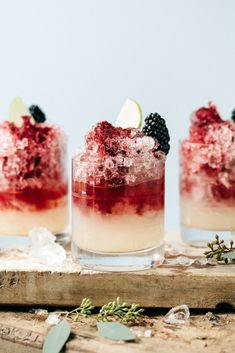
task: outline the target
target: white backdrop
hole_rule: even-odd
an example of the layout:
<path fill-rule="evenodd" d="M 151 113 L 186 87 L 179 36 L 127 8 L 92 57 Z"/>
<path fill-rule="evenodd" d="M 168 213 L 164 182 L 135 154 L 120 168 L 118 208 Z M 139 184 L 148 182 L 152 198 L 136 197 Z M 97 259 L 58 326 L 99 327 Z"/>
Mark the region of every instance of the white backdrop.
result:
<path fill-rule="evenodd" d="M 189 123 L 189 112 L 211 100 L 217 103 L 224 117 L 229 117 L 235 105 L 235 0 L 33 0 L 0 0 L 0 116 L 3 120 L 8 110 L 8 104 L 14 96 L 20 95 L 28 105 L 38 103 L 45 111 L 52 121 L 64 125 L 70 137 L 70 151 L 82 144 L 84 135 L 94 123 L 104 119 L 113 122 L 125 98 L 129 96 L 135 98 L 141 105 L 145 114 L 156 111 L 167 119 L 171 135 L 171 150 L 168 160 L 167 171 L 166 224 L 168 229 L 176 229 L 178 225 L 178 171 L 177 162 L 178 140 L 186 135 Z"/>

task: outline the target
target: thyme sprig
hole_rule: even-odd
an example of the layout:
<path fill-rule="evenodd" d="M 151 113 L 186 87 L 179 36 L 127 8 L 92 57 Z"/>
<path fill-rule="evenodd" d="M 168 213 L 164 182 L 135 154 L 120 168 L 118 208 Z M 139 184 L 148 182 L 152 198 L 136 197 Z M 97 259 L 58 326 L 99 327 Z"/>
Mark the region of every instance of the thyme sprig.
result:
<path fill-rule="evenodd" d="M 129 307 L 125 302 L 121 303 L 119 296 L 117 299 L 102 306 L 97 314 L 93 314 L 94 305 L 93 307 L 92 302 L 89 298 L 84 298 L 81 303 L 80 306 L 70 311 L 63 311 L 59 314 L 74 321 L 78 321 L 82 317 L 86 317 L 91 316 L 99 321 L 118 321 L 126 323 L 130 322 L 137 323 L 141 316 L 144 310 L 143 308 L 140 308 L 138 304 L 133 304 Z"/>
<path fill-rule="evenodd" d="M 219 236 L 217 234 L 215 237 L 215 240 L 210 243 L 207 243 L 208 248 L 211 250 L 204 252 L 204 256 L 205 254 L 206 258 L 214 258 L 218 261 L 223 261 L 227 264 L 229 260 L 225 256 L 225 259 L 223 256 L 228 253 L 234 252 L 235 251 L 235 247 L 233 247 L 233 240 L 230 241 L 230 246 L 227 246 L 224 242 L 224 240 L 220 240 Z"/>

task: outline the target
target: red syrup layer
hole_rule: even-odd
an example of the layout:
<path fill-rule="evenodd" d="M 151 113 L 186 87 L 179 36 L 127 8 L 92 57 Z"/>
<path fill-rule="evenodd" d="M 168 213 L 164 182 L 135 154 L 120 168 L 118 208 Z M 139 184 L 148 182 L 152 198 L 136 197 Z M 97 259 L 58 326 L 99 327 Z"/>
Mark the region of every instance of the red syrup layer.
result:
<path fill-rule="evenodd" d="M 192 199 L 192 203 L 196 199 L 199 201 L 205 201 L 215 203 L 223 202 L 233 207 L 235 206 L 235 151 L 234 147 L 235 135 L 235 126 L 233 122 L 228 120 L 226 121 L 222 120 L 213 104 L 209 104 L 209 108 L 201 108 L 192 114 L 192 121 L 190 131 L 190 136 L 182 142 L 180 147 L 181 165 L 180 190 L 181 195 Z"/>
<path fill-rule="evenodd" d="M 49 209 L 57 207 L 66 202 L 64 199 L 67 195 L 68 191 L 68 187 L 67 184 L 61 184 L 61 186 L 56 188 L 50 189 L 35 189 L 28 187 L 18 192 L 10 190 L 4 192 L 0 192 L 0 211 L 12 210 L 23 211 L 27 210 L 32 211 L 40 211 Z"/>
<path fill-rule="evenodd" d="M 135 212 L 138 215 L 142 215 L 146 212 L 151 211 L 159 211 L 164 209 L 164 176 L 160 179 L 148 181 L 135 185 L 123 185 L 115 187 L 101 187 L 93 186 L 83 182 L 73 181 L 72 189 L 73 197 L 73 204 L 78 207 L 83 213 L 87 213 L 93 211 L 103 215 L 117 215 Z"/>

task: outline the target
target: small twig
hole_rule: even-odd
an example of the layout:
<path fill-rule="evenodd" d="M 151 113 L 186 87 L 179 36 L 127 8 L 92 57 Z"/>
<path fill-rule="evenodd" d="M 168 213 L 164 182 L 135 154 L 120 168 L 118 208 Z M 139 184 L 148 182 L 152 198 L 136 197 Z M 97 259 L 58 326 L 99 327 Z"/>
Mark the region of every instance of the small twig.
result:
<path fill-rule="evenodd" d="M 72 321 L 78 321 L 80 317 L 86 317 L 92 314 L 92 311 L 94 308 L 90 299 L 88 298 L 84 298 L 81 303 L 80 306 L 70 311 L 63 311 L 59 313 L 67 318 L 70 318 L 74 320 Z"/>
<path fill-rule="evenodd" d="M 210 243 L 207 243 L 207 245 L 210 250 L 203 253 L 208 259 L 210 258 L 214 258 L 218 261 L 223 261 L 227 264 L 228 263 L 228 259 L 222 257 L 227 253 L 229 253 L 235 251 L 235 247 L 233 247 L 233 240 L 230 241 L 230 245 L 229 247 L 224 244 L 224 240 L 220 240 L 218 235 L 216 235 L 215 238 L 215 240 Z"/>

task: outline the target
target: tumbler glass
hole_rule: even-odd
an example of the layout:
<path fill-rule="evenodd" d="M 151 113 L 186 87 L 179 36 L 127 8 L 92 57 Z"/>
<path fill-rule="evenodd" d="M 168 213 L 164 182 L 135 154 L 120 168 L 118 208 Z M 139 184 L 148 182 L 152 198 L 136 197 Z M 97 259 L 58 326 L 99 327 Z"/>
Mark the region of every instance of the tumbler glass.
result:
<path fill-rule="evenodd" d="M 224 162 L 225 158 L 220 160 L 221 152 L 219 148 L 214 144 L 208 145 L 192 142 L 187 140 L 180 143 L 180 165 L 181 169 L 180 176 L 180 192 L 181 230 L 182 238 L 185 242 L 195 246 L 205 246 L 207 242 L 213 240 L 217 234 L 226 240 L 235 238 L 235 156 L 230 155 L 228 164 Z"/>
<path fill-rule="evenodd" d="M 68 223 L 68 189 L 67 166 L 67 138 L 62 129 L 54 125 L 35 127 L 25 119 L 24 131 L 25 137 L 19 136 L 15 133 L 16 128 L 7 122 L 0 125 L 0 234 L 0 248 L 9 247 L 27 244 L 27 236 L 30 229 L 36 227 L 44 227 L 56 235 L 59 242 L 63 242 L 65 236 L 64 232 Z"/>
<path fill-rule="evenodd" d="M 119 163 L 115 166 L 119 171 L 127 169 L 127 161 L 120 161 L 106 158 L 99 167 L 94 160 L 82 160 L 78 154 L 73 160 L 72 171 L 72 221 L 73 225 L 72 240 L 72 252 L 74 260 L 81 263 L 83 267 L 95 270 L 122 271 L 141 270 L 159 265 L 164 261 L 163 245 L 164 233 L 164 200 L 165 158 L 159 158 L 154 165 L 149 165 L 146 159 L 146 165 L 133 164 L 127 180 L 134 181 L 137 173 L 142 175 L 142 180 L 136 178 L 136 182 L 124 183 L 120 185 L 111 186 L 104 182 L 100 186 L 100 178 L 107 173 L 107 166 L 111 163 Z M 150 180 L 146 177 L 149 172 L 148 168 L 152 168 Z"/>

